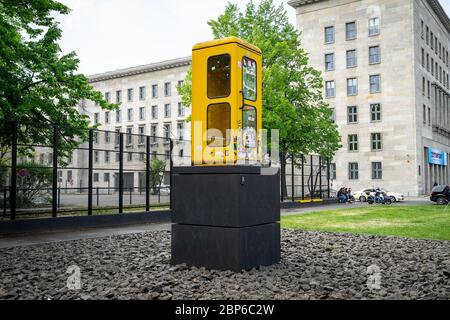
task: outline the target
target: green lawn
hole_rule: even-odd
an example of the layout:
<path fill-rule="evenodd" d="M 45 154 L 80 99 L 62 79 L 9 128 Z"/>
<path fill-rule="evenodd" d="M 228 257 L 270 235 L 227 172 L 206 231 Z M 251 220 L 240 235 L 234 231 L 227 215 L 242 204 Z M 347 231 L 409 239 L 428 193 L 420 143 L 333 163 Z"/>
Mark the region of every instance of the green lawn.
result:
<path fill-rule="evenodd" d="M 439 206 L 431 205 L 413 206 L 378 206 L 358 208 L 351 208 L 347 207 L 337 210 L 323 211 L 282 217 L 282 227 L 314 231 L 320 231 L 339 232 L 395 236 L 442 240 L 450 240 L 450 208 L 444 212 L 444 206 Z"/>

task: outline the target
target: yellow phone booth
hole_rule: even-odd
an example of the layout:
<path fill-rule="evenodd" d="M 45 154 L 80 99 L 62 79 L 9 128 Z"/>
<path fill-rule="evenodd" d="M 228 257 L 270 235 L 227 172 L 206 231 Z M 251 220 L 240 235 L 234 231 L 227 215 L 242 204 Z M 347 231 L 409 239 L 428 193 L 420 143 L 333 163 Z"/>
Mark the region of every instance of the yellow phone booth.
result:
<path fill-rule="evenodd" d="M 262 55 L 260 49 L 236 37 L 227 38 L 200 43 L 193 47 L 192 58 L 192 160 L 193 166 L 204 165 L 257 165 L 261 163 L 262 94 Z"/>
<path fill-rule="evenodd" d="M 212 269 L 240 271 L 274 264 L 280 262 L 280 177 L 278 169 L 261 167 L 262 133 L 262 99 L 261 51 L 256 47 L 238 38 L 233 37 L 196 44 L 193 49 L 192 72 L 192 167 L 173 167 L 171 174 L 171 195 L 172 245 L 171 264 L 181 264 Z"/>

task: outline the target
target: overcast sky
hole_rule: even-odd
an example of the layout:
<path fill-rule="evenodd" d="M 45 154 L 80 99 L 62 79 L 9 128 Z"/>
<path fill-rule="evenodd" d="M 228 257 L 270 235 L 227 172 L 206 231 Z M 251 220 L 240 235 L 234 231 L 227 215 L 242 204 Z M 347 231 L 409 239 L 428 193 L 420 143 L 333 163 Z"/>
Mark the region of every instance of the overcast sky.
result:
<path fill-rule="evenodd" d="M 206 22 L 210 19 L 215 19 L 223 12 L 228 0 L 77 0 L 58 0 L 71 7 L 72 11 L 68 16 L 58 17 L 63 31 L 61 46 L 64 54 L 75 50 L 81 61 L 79 71 L 88 75 L 186 56 L 191 55 L 191 48 L 195 43 L 208 40 L 212 37 L 210 29 Z M 295 25 L 295 14 L 294 9 L 287 5 L 287 0 L 275 0 L 276 3 L 284 5 L 291 21 Z M 450 0 L 439 0 L 449 15 L 450 13 Z M 249 0 L 229 0 L 243 7 Z M 253 0 L 257 5 L 261 0 Z"/>

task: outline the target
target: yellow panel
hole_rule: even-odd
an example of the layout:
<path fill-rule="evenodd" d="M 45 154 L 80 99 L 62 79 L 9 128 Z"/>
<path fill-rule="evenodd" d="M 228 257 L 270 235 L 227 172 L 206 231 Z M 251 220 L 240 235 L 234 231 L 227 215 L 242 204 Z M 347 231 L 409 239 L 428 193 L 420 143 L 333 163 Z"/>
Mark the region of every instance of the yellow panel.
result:
<path fill-rule="evenodd" d="M 261 68 L 262 62 L 261 51 L 256 47 L 238 38 L 232 37 L 197 44 L 193 49 L 192 66 L 192 161 L 193 165 L 212 165 L 261 164 L 262 93 L 262 79 Z M 207 133 L 208 128 L 216 129 L 214 131 Z M 245 78 L 246 85 L 242 86 Z M 243 125 L 248 125 L 244 129 Z"/>

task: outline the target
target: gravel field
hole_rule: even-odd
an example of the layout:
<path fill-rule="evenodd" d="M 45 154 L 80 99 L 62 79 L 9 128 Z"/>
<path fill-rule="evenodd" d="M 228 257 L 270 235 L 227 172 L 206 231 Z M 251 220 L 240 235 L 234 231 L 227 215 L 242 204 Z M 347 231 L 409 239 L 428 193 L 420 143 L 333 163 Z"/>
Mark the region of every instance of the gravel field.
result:
<path fill-rule="evenodd" d="M 170 232 L 161 231 L 23 247 L 0 250 L 0 299 L 7 299 L 450 299 L 450 242 L 407 239 L 401 238 L 282 230 L 282 262 L 278 265 L 239 273 L 211 271 L 202 269 L 170 265 Z M 71 290 L 67 289 L 68 268 L 74 265 L 80 267 L 81 281 L 81 290 Z"/>

